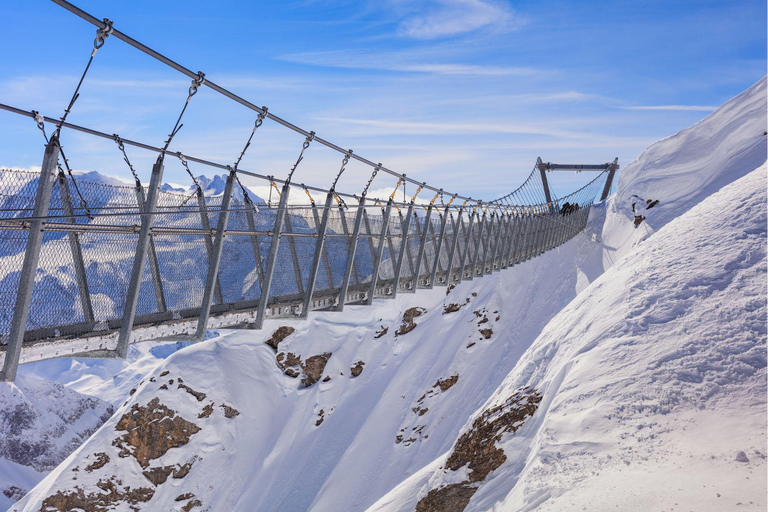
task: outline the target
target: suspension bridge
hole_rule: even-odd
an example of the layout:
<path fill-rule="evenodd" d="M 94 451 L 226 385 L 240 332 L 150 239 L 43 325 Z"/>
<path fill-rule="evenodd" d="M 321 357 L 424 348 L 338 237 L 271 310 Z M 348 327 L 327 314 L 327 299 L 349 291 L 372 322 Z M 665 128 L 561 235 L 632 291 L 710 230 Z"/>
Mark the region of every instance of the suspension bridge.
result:
<path fill-rule="evenodd" d="M 109 19 L 99 20 L 64 0 L 51 0 L 98 28 L 90 58 L 63 116 L 56 118 L 0 103 L 0 110 L 33 119 L 46 141 L 41 172 L 0 170 L 0 356 L 3 362 L 0 380 L 14 381 L 19 364 L 59 357 L 126 358 L 129 344 L 151 339 L 202 340 L 208 328 L 261 328 L 266 318 L 306 318 L 311 311 L 342 311 L 346 305 L 370 305 L 373 300 L 474 279 L 506 269 L 562 245 L 585 228 L 592 202 L 606 199 L 619 166 L 617 160 L 599 165 L 564 165 L 537 161 L 523 185 L 505 196 L 491 200 L 473 199 L 408 177 L 315 135 L 240 97 L 117 30 Z M 183 107 L 167 139 L 158 147 L 67 122 L 95 56 L 111 35 L 192 79 Z M 255 112 L 254 127 L 234 165 L 215 162 L 169 149 L 193 96 L 204 86 Z M 68 130 L 114 141 L 135 182 L 134 186 L 114 186 L 74 177 L 60 140 Z M 261 125 L 268 120 L 298 133 L 298 157 L 285 178 L 266 176 L 239 167 Z M 312 144 L 321 144 L 339 153 L 341 167 L 329 188 L 295 184 L 291 178 Z M 564 170 L 597 172 L 596 178 L 564 197 L 554 198 L 546 174 Z M 178 158 L 196 184 L 191 194 L 161 190 L 165 161 Z M 335 188 L 351 159 L 367 165 L 372 171 L 364 190 L 352 195 Z M 192 163 L 226 173 L 223 193 L 206 194 L 188 167 Z M 135 149 L 158 154 L 148 184 L 141 182 L 128 154 Z M 390 197 L 373 197 L 367 192 L 378 175 L 390 175 L 398 181 Z M 274 201 L 255 197 L 239 180 L 243 176 L 264 181 L 274 190 Z M 418 187 L 412 198 L 396 199 L 398 190 L 408 182 Z M 289 201 L 295 191 L 306 193 L 310 206 Z M 419 199 L 422 193 L 432 196 L 430 200 Z M 316 204 L 313 193 L 323 198 Z"/>

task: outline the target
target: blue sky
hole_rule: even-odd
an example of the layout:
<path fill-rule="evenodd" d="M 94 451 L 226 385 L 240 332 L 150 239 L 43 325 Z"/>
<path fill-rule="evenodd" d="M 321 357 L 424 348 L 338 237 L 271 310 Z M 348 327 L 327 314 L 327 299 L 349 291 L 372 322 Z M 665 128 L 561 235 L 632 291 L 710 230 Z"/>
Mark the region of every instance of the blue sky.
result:
<path fill-rule="evenodd" d="M 110 17 L 117 28 L 249 100 L 364 157 L 446 189 L 489 200 L 515 187 L 530 171 L 538 155 L 546 161 L 600 163 L 617 158 L 625 166 L 649 144 L 693 124 L 762 77 L 766 71 L 766 4 L 764 0 L 616 1 L 387 0 L 270 2 L 235 0 L 173 2 L 153 0 L 79 0 L 75 3 L 98 18 Z M 60 116 L 90 55 L 95 28 L 47 0 L 1 3 L 0 102 Z M 184 101 L 190 80 L 112 37 L 99 52 L 70 117 L 70 121 L 160 146 Z M 193 99 L 172 150 L 232 164 L 253 127 L 254 113 L 203 88 Z M 302 137 L 267 121 L 258 134 L 241 167 L 258 172 L 285 177 L 299 152 Z M 41 137 L 31 120 L 0 112 L 0 166 L 37 167 L 42 159 Z M 62 141 L 74 168 L 130 177 L 114 144 L 67 131 Z M 311 146 L 294 180 L 327 187 L 338 170 L 342 156 L 319 146 Z M 368 179 L 371 169 L 353 162 L 340 182 L 339 189 L 356 193 Z M 589 176 L 567 173 L 557 177 L 554 192 L 563 193 Z M 155 155 L 128 149 L 145 179 Z M 168 161 L 166 179 L 188 185 L 179 162 Z M 397 180 L 386 176 L 375 180 L 374 189 L 391 189 Z M 212 174 L 212 170 L 192 165 L 194 173 Z"/>

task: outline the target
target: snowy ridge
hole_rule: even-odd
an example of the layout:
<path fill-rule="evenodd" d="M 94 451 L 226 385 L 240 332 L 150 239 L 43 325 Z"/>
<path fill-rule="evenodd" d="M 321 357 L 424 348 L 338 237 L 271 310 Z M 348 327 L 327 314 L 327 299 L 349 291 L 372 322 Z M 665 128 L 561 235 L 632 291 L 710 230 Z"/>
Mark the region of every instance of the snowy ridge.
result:
<path fill-rule="evenodd" d="M 508 459 L 481 483 L 465 510 L 604 510 L 630 507 L 639 510 L 659 509 L 681 503 L 698 510 L 723 510 L 743 504 L 743 510 L 764 510 L 766 505 L 766 444 L 765 440 L 766 390 L 766 170 L 764 165 L 666 226 L 598 279 L 550 322 L 495 394 L 467 423 L 463 431 L 469 430 L 477 414 L 499 404 L 522 387 L 539 391 L 545 396 L 532 418 L 516 434 L 503 437 L 499 444 Z M 443 470 L 444 456 L 431 465 L 435 470 L 420 472 L 369 511 L 412 511 L 427 492 L 455 481 L 457 476 Z"/>

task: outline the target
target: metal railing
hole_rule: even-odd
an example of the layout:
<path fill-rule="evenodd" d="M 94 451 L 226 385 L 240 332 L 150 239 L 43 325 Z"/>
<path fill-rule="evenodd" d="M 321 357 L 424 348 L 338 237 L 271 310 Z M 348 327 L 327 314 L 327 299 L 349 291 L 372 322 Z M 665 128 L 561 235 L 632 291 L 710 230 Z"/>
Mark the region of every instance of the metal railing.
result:
<path fill-rule="evenodd" d="M 310 310 L 341 311 L 348 304 L 371 304 L 375 298 L 394 298 L 398 294 L 474 279 L 531 259 L 566 242 L 585 227 L 591 204 L 617 167 L 608 167 L 584 187 L 562 198 L 552 199 L 547 185 L 530 176 L 518 190 L 494 202 L 475 200 L 404 176 L 316 136 L 235 95 L 113 28 L 111 20 L 99 21 L 64 0 L 52 0 L 99 27 L 90 59 L 64 115 L 58 119 L 3 104 L 1 110 L 33 118 L 47 141 L 40 173 L 0 169 L 0 353 L 3 363 L 0 380 L 14 380 L 19 364 L 53 357 L 76 356 L 125 358 L 129 344 L 153 338 L 203 340 L 207 329 L 223 327 L 262 327 L 266 318 L 306 318 Z M 125 139 L 66 121 L 96 53 L 111 34 L 192 78 L 185 105 L 162 147 Z M 191 99 L 203 85 L 257 112 L 253 131 L 233 166 L 169 150 Z M 136 186 L 113 186 L 76 179 L 59 142 L 67 129 L 115 141 L 134 177 Z M 258 128 L 267 118 L 304 136 L 300 153 L 285 180 L 248 171 L 238 167 Z M 166 157 L 178 157 L 193 179 L 188 161 L 226 171 L 226 183 L 222 193 L 207 195 L 198 184 L 191 194 L 161 191 Z M 311 143 L 320 143 L 343 154 L 341 167 L 330 188 L 293 184 L 292 177 Z M 370 179 L 361 194 L 336 191 L 338 181 L 351 158 L 373 167 Z M 125 145 L 158 154 L 148 185 L 141 184 L 125 150 Z M 368 197 L 368 188 L 380 171 L 397 176 L 398 183 L 388 199 Z M 276 192 L 277 201 L 253 200 L 239 175 L 265 180 Z M 410 200 L 395 201 L 395 192 L 408 181 L 419 186 Z M 289 199 L 296 189 L 310 196 L 311 206 L 297 205 Z M 435 193 L 427 204 L 416 200 L 424 189 Z M 322 204 L 316 204 L 310 192 L 325 194 Z M 46 124 L 55 126 L 49 137 Z"/>

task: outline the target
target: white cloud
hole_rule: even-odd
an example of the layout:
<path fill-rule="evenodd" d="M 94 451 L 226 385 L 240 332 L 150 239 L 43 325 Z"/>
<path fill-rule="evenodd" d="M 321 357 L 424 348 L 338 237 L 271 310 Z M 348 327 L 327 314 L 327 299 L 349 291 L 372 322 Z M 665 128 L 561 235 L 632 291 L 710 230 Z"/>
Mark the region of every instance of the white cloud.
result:
<path fill-rule="evenodd" d="M 431 39 L 454 36 L 476 31 L 480 29 L 507 30 L 512 28 L 515 17 L 509 6 L 501 2 L 477 0 L 444 0 L 440 1 L 397 2 L 397 5 L 405 15 L 404 20 L 399 23 L 398 32 L 401 36 L 419 39 Z"/>
<path fill-rule="evenodd" d="M 701 106 L 679 105 L 658 105 L 654 106 L 632 106 L 618 107 L 625 110 L 648 111 L 706 111 L 710 112 L 715 110 L 717 106 Z"/>
<path fill-rule="evenodd" d="M 444 56 L 435 52 L 387 52 L 356 50 L 344 50 L 340 51 L 303 52 L 284 55 L 278 58 L 285 61 L 315 66 L 351 69 L 363 69 L 444 75 L 497 76 L 526 76 L 535 75 L 540 72 L 534 68 L 503 66 L 473 65 L 447 62 L 434 62 Z"/>

